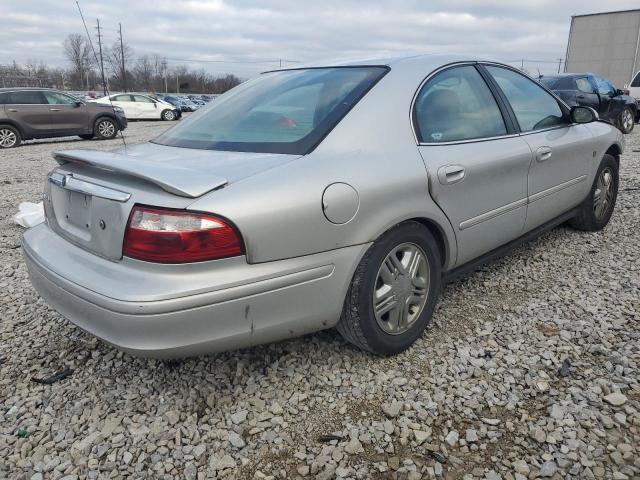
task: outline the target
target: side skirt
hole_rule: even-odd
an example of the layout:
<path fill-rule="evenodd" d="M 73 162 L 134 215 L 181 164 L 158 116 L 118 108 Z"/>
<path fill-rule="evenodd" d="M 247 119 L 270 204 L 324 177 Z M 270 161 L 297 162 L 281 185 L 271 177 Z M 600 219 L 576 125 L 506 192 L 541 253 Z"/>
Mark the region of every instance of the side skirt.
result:
<path fill-rule="evenodd" d="M 476 270 L 481 266 L 487 263 L 503 256 L 517 246 L 532 240 L 544 233 L 564 223 L 577 215 L 580 207 L 575 207 L 552 220 L 541 225 L 519 237 L 464 264 L 451 270 L 444 272 L 442 277 L 443 283 L 449 283 L 464 275 L 472 272 Z"/>

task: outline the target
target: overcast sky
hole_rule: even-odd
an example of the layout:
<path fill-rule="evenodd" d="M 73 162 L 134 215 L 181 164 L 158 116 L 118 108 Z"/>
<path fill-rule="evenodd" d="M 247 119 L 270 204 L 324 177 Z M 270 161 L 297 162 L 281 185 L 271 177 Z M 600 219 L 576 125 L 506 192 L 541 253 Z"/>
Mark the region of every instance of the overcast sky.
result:
<path fill-rule="evenodd" d="M 194 68 L 203 67 L 213 73 L 235 73 L 245 78 L 290 60 L 305 62 L 328 58 L 367 56 L 382 54 L 451 52 L 476 55 L 503 61 L 536 60 L 525 64 L 529 69 L 553 70 L 558 64 L 540 62 L 554 62 L 564 57 L 571 14 L 638 8 L 638 0 L 514 0 L 510 1 L 492 0 L 399 0 L 386 2 L 338 0 L 311 1 L 297 0 L 251 1 L 196 0 L 192 1 L 148 0 L 81 0 L 80 4 L 93 35 L 96 17 L 100 19 L 106 44 L 112 44 L 117 38 L 118 21 L 122 23 L 124 36 L 136 56 L 157 53 L 168 58 L 169 66 L 181 63 Z M 70 33 L 85 33 L 75 2 L 67 0 L 2 0 L 2 27 L 0 31 L 0 62 L 41 60 L 53 65 L 63 65 L 62 41 Z M 212 61 L 237 62 L 233 63 L 216 63 Z"/>

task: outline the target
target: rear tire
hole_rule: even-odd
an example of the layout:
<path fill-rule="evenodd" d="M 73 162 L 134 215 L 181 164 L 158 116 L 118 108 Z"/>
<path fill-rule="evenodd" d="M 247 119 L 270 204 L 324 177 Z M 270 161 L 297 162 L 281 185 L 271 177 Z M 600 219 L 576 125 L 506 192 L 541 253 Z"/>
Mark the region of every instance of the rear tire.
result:
<path fill-rule="evenodd" d="M 601 162 L 597 172 L 591 189 L 587 197 L 580 207 L 579 214 L 569 222 L 571 226 L 577 229 L 587 231 L 597 231 L 602 229 L 608 224 L 614 209 L 617 196 L 619 181 L 618 163 L 612 155 L 605 154 Z"/>
<path fill-rule="evenodd" d="M 427 228 L 416 222 L 408 222 L 399 225 L 385 233 L 369 248 L 357 268 L 346 296 L 343 310 L 337 329 L 347 341 L 369 352 L 387 356 L 396 354 L 410 347 L 422 334 L 430 320 L 439 294 L 441 282 L 441 256 L 434 237 Z"/>
<path fill-rule="evenodd" d="M 625 134 L 629 134 L 633 131 L 635 122 L 634 113 L 630 107 L 625 107 L 620 114 L 618 122 L 620 130 Z"/>
<path fill-rule="evenodd" d="M 168 121 L 172 121 L 176 119 L 176 115 L 174 111 L 170 110 L 167 109 L 162 112 L 161 115 L 162 120 Z"/>
<path fill-rule="evenodd" d="M 113 139 L 117 135 L 118 129 L 116 124 L 114 120 L 110 118 L 106 117 L 102 117 L 97 119 L 94 125 L 94 134 L 97 139 L 102 140 L 106 140 Z"/>
<path fill-rule="evenodd" d="M 0 148 L 5 149 L 17 147 L 21 144 L 22 138 L 19 131 L 15 127 L 8 125 L 0 125 Z"/>

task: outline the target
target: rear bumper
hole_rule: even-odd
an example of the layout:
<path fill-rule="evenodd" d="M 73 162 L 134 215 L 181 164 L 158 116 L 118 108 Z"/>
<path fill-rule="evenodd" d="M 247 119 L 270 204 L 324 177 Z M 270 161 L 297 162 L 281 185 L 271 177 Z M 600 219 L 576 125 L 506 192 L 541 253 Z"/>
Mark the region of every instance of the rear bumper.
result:
<path fill-rule="evenodd" d="M 149 265 L 127 259 L 120 262 L 111 262 L 88 253 L 69 243 L 42 224 L 27 231 L 23 237 L 23 252 L 33 286 L 52 307 L 77 326 L 122 350 L 141 356 L 158 357 L 181 357 L 238 348 L 275 341 L 334 326 L 340 315 L 345 294 L 355 268 L 368 245 L 355 246 L 309 256 L 264 264 L 249 265 L 241 256 L 231 261 L 206 262 L 216 270 L 203 275 L 203 264 L 183 265 L 172 274 L 158 270 L 155 277 L 146 272 L 147 282 L 140 282 L 134 269 Z M 174 286 L 190 280 L 189 291 L 180 291 Z M 101 270 L 103 277 L 82 273 Z M 243 279 L 225 283 L 224 278 Z M 208 277 L 208 284 L 197 284 Z M 194 271 L 189 280 L 189 269 Z"/>

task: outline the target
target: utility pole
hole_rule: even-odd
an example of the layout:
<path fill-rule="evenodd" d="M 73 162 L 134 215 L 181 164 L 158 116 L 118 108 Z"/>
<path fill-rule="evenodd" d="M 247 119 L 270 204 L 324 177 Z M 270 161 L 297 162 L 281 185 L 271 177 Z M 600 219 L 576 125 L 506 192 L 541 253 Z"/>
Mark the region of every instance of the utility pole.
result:
<path fill-rule="evenodd" d="M 521 71 L 524 71 L 524 59 L 521 59 Z"/>
<path fill-rule="evenodd" d="M 556 73 L 560 73 L 561 69 L 562 60 L 560 57 L 558 60 L 558 72 Z"/>
<path fill-rule="evenodd" d="M 162 65 L 162 69 L 163 73 L 165 88 L 165 94 L 168 94 L 167 77 L 167 63 L 166 58 L 163 58 L 161 65 Z"/>
<path fill-rule="evenodd" d="M 176 93 L 179 94 L 179 76 L 177 70 L 176 73 Z"/>
<path fill-rule="evenodd" d="M 119 38 L 121 50 L 121 67 L 122 71 L 123 89 L 125 93 L 127 92 L 126 79 L 125 61 L 122 34 L 122 27 L 120 22 L 119 25 Z"/>
<path fill-rule="evenodd" d="M 106 97 L 107 94 L 107 85 L 105 80 L 104 69 L 103 58 L 102 45 L 100 28 L 99 19 L 97 19 L 97 32 L 99 48 L 100 64 L 100 68 L 103 87 L 103 92 Z"/>

